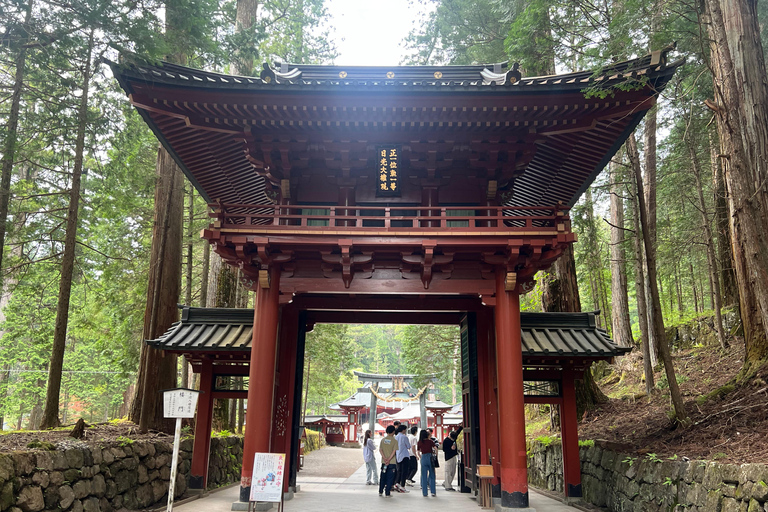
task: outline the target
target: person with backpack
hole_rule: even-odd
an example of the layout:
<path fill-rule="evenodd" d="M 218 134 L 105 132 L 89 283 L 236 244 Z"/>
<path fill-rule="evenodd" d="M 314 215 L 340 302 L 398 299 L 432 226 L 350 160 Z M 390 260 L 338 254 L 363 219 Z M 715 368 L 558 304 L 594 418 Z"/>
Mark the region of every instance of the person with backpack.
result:
<path fill-rule="evenodd" d="M 381 440 L 379 450 L 382 460 L 379 490 L 379 497 L 384 492 L 386 497 L 391 497 L 391 491 L 394 484 L 397 469 L 396 460 L 396 454 L 398 447 L 398 443 L 394 436 L 395 431 L 395 427 L 391 425 L 386 428 L 386 437 Z"/>

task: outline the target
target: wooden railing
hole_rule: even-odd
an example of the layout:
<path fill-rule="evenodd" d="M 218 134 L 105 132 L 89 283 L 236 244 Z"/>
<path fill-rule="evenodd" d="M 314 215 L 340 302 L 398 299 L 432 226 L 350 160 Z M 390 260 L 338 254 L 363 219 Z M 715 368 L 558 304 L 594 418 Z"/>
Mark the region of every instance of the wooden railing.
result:
<path fill-rule="evenodd" d="M 422 207 L 418 206 L 404 207 L 351 206 L 263 205 L 224 204 L 209 204 L 211 211 L 210 216 L 217 220 L 215 227 L 220 229 L 256 227 L 260 229 L 299 228 L 304 232 L 319 231 L 330 227 L 347 229 L 351 231 L 384 230 L 396 232 L 402 230 L 447 230 L 468 231 L 504 230 L 517 231 L 535 230 L 570 231 L 570 223 L 566 209 L 559 207 L 518 207 L 500 206 Z"/>

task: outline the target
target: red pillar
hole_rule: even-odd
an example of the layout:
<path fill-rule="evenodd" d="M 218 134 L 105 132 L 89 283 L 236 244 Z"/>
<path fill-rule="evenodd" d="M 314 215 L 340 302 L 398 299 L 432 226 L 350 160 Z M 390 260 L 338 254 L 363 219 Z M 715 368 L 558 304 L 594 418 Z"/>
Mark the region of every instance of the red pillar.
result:
<path fill-rule="evenodd" d="M 563 371 L 562 384 L 561 427 L 562 440 L 564 487 L 566 497 L 582 497 L 581 475 L 578 439 L 575 382 L 575 371 L 569 367 L 565 367 Z"/>
<path fill-rule="evenodd" d="M 294 421 L 293 412 L 294 406 L 298 333 L 298 309 L 287 304 L 283 309 L 281 316 L 279 332 L 279 342 L 277 364 L 277 385 L 275 391 L 275 400 L 273 412 L 273 421 L 271 451 L 275 453 L 285 453 L 288 467 L 297 462 L 289 460 L 293 442 L 299 441 L 293 438 L 296 434 L 292 429 Z M 284 482 L 284 491 L 289 491 L 289 478 L 285 477 Z M 291 474 L 286 470 L 286 475 Z"/>
<path fill-rule="evenodd" d="M 493 328 L 493 318 L 490 309 L 486 308 L 477 314 L 478 371 L 478 390 L 481 407 L 480 424 L 482 435 L 480 439 L 481 447 L 481 464 L 492 465 L 494 472 L 492 484 L 496 488 L 495 492 L 498 496 L 498 487 L 500 483 L 498 406 L 496 392 L 496 362 L 495 342 Z"/>
<path fill-rule="evenodd" d="M 270 282 L 267 289 L 260 283 L 256 285 L 254 323 L 249 374 L 248 402 L 240 490 L 240 502 L 248 502 L 255 453 L 270 452 L 270 446 L 275 376 L 275 367 L 279 305 L 279 288 L 280 270 L 277 265 L 269 269 Z"/>
<path fill-rule="evenodd" d="M 202 360 L 200 380 L 200 391 L 198 405 L 192 458 L 190 472 L 190 488 L 204 490 L 207 485 L 208 468 L 210 451 L 213 405 L 213 365 L 211 360 L 206 358 Z"/>
<path fill-rule="evenodd" d="M 517 288 L 512 291 L 506 291 L 506 272 L 504 268 L 496 268 L 496 308 L 495 313 L 498 392 L 500 444 L 501 482 L 501 506 L 511 508 L 527 508 L 529 503 L 527 476 L 527 464 L 525 431 L 521 333 L 519 298 Z"/>

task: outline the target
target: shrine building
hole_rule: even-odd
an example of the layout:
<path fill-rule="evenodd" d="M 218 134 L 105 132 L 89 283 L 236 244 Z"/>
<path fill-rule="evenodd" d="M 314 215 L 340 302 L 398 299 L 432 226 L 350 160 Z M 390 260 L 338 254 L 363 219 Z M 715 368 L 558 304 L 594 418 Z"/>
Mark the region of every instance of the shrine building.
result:
<path fill-rule="evenodd" d="M 152 344 L 186 356 L 201 376 L 201 393 L 190 485 L 206 487 L 212 398 L 248 395 L 241 496 L 247 502 L 255 452 L 288 453 L 290 477 L 285 488 L 295 485 L 305 333 L 317 323 L 447 324 L 460 325 L 466 481 L 471 491 L 478 492 L 478 466 L 491 466 L 493 492 L 501 509 L 528 507 L 524 403 L 558 403 L 561 407 L 565 491 L 568 496 L 581 496 L 574 382 L 592 362 L 624 354 L 596 325 L 594 313 L 520 314 L 520 295 L 532 289 L 536 272 L 548 268 L 575 240 L 568 212 L 633 131 L 682 62 L 667 63 L 667 49 L 598 70 L 539 77 L 522 77 L 516 65 L 355 67 L 290 64 L 265 65 L 259 77 L 229 76 L 170 64 L 112 63 L 113 73 L 135 107 L 211 208 L 212 223 L 202 234 L 226 263 L 241 269 L 244 283 L 256 296 L 253 313 L 185 308 L 181 322 Z M 248 391 L 215 390 L 216 375 L 249 375 Z"/>

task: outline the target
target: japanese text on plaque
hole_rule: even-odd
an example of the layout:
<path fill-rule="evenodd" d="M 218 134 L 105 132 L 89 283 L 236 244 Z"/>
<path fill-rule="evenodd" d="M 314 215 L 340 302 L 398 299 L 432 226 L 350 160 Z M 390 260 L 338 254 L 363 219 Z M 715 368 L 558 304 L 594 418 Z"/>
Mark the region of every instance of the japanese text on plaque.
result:
<path fill-rule="evenodd" d="M 377 146 L 377 153 L 378 174 L 377 189 L 377 196 L 400 196 L 400 183 L 399 179 L 400 167 L 400 158 L 401 146 L 387 145 L 389 146 Z"/>

